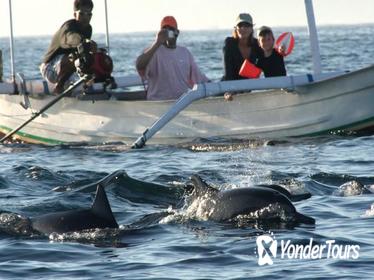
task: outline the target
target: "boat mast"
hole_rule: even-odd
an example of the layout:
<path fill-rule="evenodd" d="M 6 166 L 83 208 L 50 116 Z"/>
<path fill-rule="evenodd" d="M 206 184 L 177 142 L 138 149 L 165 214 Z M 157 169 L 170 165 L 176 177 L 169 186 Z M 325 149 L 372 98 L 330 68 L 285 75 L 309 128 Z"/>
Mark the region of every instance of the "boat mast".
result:
<path fill-rule="evenodd" d="M 312 0 L 305 0 L 305 5 L 308 23 L 308 29 L 310 40 L 312 56 L 313 64 L 313 70 L 314 74 L 319 74 L 322 72 L 321 61 L 319 44 L 317 31 L 314 13 Z"/>
<path fill-rule="evenodd" d="M 105 12 L 106 28 L 106 45 L 108 54 L 109 56 L 110 52 L 109 35 L 108 20 L 107 0 L 105 0 Z"/>
<path fill-rule="evenodd" d="M 11 80 L 14 84 L 15 80 L 15 74 L 14 57 L 14 45 L 13 28 L 12 11 L 12 7 L 11 0 L 9 0 L 9 9 L 10 27 L 10 50 L 11 68 Z"/>
<path fill-rule="evenodd" d="M 0 83 L 2 82 L 3 74 L 3 68 L 2 55 L 2 51 L 0 48 Z"/>

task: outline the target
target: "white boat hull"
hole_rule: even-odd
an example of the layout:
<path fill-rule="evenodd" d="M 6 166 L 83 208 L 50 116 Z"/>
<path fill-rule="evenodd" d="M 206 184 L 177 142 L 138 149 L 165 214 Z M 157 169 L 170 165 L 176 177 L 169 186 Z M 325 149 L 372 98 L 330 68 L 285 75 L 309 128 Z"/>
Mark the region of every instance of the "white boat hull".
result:
<path fill-rule="evenodd" d="M 150 143 L 175 143 L 187 141 L 200 137 L 261 138 L 273 139 L 294 136 L 302 136 L 320 134 L 343 129 L 354 131 L 365 129 L 371 129 L 374 125 L 374 66 L 322 81 L 295 88 L 291 91 L 277 90 L 254 91 L 235 95 L 233 101 L 226 101 L 221 97 L 214 97 L 196 101 L 178 115 L 151 139 Z M 52 144 L 79 142 L 92 142 L 97 143 L 117 141 L 131 143 L 135 140 L 163 114 L 173 105 L 174 101 L 124 101 L 112 100 L 84 101 L 73 98 L 64 98 L 48 110 L 43 116 L 36 119 L 17 133 L 16 137 L 29 142 Z M 0 132 L 7 133 L 31 117 L 32 111 L 37 111 L 54 97 L 46 95 L 39 99 L 30 98 L 32 109 L 25 109 L 18 104 L 24 100 L 22 95 L 0 94 Z"/>

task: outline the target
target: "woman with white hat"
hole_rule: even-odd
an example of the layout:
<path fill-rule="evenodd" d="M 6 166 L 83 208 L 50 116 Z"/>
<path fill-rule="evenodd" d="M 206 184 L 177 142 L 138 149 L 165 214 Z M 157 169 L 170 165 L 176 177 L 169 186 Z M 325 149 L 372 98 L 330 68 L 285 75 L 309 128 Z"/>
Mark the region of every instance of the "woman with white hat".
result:
<path fill-rule="evenodd" d="M 253 64 L 257 64 L 256 63 L 259 57 L 262 53 L 257 40 L 253 35 L 253 21 L 251 15 L 247 13 L 240 13 L 235 22 L 235 26 L 233 32 L 232 37 L 226 37 L 223 50 L 224 66 L 224 75 L 222 80 L 233 80 L 244 79 L 246 78 L 239 75 L 240 69 L 243 63 L 246 59 Z"/>

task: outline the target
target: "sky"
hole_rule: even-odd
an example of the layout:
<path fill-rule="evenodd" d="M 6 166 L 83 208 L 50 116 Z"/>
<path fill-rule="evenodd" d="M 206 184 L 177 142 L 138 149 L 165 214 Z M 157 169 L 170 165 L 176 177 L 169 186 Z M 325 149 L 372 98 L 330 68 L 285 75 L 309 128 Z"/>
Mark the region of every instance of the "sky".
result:
<path fill-rule="evenodd" d="M 166 15 L 175 15 L 181 30 L 230 29 L 234 26 L 236 16 L 243 11 L 251 14 L 257 26 L 266 25 L 274 27 L 281 26 L 306 26 L 306 17 L 304 5 L 304 0 L 174 0 L 107 0 L 109 19 L 109 29 L 111 33 L 124 33 L 142 31 L 154 31 L 158 29 L 161 18 Z M 11 0 L 13 16 L 13 31 L 15 36 L 52 35 L 64 21 L 73 17 L 73 0 Z M 313 2 L 317 25 L 336 24 L 351 24 L 374 23 L 374 0 L 314 0 Z M 93 0 L 95 6 L 91 23 L 95 33 L 105 33 L 105 0 Z M 9 37 L 9 0 L 0 0 L 0 37 Z"/>

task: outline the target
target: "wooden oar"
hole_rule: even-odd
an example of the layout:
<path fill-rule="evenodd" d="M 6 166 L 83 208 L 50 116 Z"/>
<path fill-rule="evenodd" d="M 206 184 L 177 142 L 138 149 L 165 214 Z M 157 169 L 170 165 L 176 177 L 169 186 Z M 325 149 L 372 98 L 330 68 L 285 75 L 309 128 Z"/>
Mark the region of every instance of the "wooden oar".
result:
<path fill-rule="evenodd" d="M 87 75 L 83 75 L 79 80 L 72 84 L 62 93 L 57 96 L 49 102 L 37 112 L 33 113 L 32 117 L 10 132 L 0 139 L 0 143 L 1 143 L 8 139 L 24 127 L 31 122 L 40 115 L 42 114 L 56 103 L 63 98 L 73 90 L 82 84 L 82 83 L 91 79 L 91 76 Z"/>
<path fill-rule="evenodd" d="M 232 81 L 225 81 L 221 82 L 200 84 L 182 95 L 170 108 L 167 112 L 158 119 L 150 128 L 146 129 L 142 135 L 132 144 L 132 148 L 142 148 L 148 140 L 184 109 L 190 105 L 193 102 L 199 99 L 220 95 L 226 92 L 232 92 L 245 91 L 249 93 L 252 90 L 277 89 L 285 88 L 288 89 L 292 89 L 297 86 L 301 86 L 309 84 L 309 83 L 343 74 L 341 72 L 333 73 L 315 75 L 309 75 L 311 74 L 296 76 L 278 77 L 274 77 L 263 79 L 251 79 Z"/>

